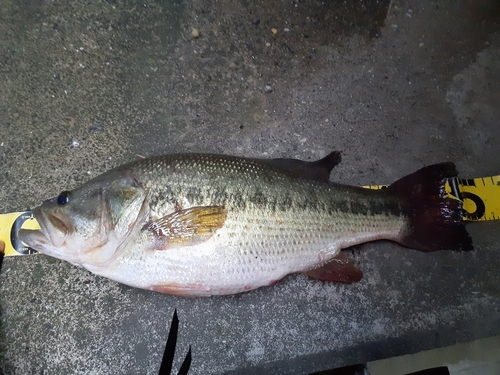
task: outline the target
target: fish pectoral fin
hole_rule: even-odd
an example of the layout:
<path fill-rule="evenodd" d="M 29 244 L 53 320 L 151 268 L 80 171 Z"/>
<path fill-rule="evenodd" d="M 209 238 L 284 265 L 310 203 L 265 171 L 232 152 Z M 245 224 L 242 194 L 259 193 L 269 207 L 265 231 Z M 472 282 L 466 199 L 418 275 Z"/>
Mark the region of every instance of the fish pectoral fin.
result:
<path fill-rule="evenodd" d="M 194 207 L 180 210 L 159 219 L 148 224 L 146 229 L 150 231 L 156 236 L 160 238 L 163 245 L 156 250 L 161 250 L 184 246 L 191 246 L 201 243 L 210 239 L 217 230 L 223 226 L 227 216 L 227 210 L 222 206 L 205 206 L 203 207 Z"/>
<path fill-rule="evenodd" d="M 303 272 L 302 273 L 312 278 L 324 281 L 351 283 L 360 281 L 362 279 L 363 275 L 362 271 L 355 266 L 353 261 L 347 258 L 344 253 L 339 253 L 337 256 L 327 263 L 318 268 L 313 269 Z"/>

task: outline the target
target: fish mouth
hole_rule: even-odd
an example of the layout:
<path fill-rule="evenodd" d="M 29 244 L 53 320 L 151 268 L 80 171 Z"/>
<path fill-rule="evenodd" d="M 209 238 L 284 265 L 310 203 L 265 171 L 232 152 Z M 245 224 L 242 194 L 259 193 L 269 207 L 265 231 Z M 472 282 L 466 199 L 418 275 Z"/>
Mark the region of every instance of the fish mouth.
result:
<path fill-rule="evenodd" d="M 46 249 L 51 246 L 50 240 L 41 230 L 27 229 L 20 229 L 18 232 L 18 237 L 22 243 L 31 248 L 42 253 L 47 253 Z"/>
<path fill-rule="evenodd" d="M 66 243 L 66 240 L 71 232 L 73 227 L 67 215 L 53 210 L 45 211 L 43 205 L 34 209 L 33 210 L 33 215 L 40 226 L 40 230 L 31 230 L 21 229 L 18 235 L 25 244 L 36 250 L 49 255 L 55 256 L 54 252 Z"/>

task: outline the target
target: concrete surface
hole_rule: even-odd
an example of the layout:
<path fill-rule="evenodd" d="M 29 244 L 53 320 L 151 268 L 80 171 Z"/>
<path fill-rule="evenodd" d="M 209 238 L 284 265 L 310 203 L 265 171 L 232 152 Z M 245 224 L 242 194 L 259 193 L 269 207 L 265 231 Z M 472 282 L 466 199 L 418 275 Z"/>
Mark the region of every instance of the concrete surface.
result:
<path fill-rule="evenodd" d="M 455 345 L 387 359 L 372 362 L 367 364 L 370 375 L 404 375 L 432 368 L 447 366 L 450 375 L 498 375 L 500 372 L 500 336 L 494 336 L 467 343 L 463 343 Z"/>
<path fill-rule="evenodd" d="M 500 55 L 499 2 L 494 0 L 442 1 L 229 1 L 26 1 L 2 0 L 0 8 L 0 210 L 6 212 L 25 210 L 118 164 L 145 155 L 184 151 L 203 151 L 259 157 L 295 157 L 307 160 L 316 159 L 335 149 L 343 151 L 344 160 L 331 176 L 336 181 L 353 184 L 388 183 L 427 164 L 453 159 L 465 178 L 500 174 L 498 151 L 500 111 Z M 424 254 L 389 243 L 371 243 L 349 251 L 366 275 L 357 285 L 326 284 L 293 274 L 275 286 L 231 297 L 186 299 L 128 288 L 43 255 L 5 259 L 0 279 L 2 312 L 2 371 L 7 374 L 154 374 L 158 371 L 172 314 L 176 307 L 180 321 L 179 354 L 185 353 L 189 344 L 193 346 L 192 374 L 301 374 L 418 351 L 500 334 L 500 224 L 494 222 L 469 225 L 477 251 L 465 254 L 446 252 Z M 193 27 L 201 34 L 196 40 L 191 34 Z"/>

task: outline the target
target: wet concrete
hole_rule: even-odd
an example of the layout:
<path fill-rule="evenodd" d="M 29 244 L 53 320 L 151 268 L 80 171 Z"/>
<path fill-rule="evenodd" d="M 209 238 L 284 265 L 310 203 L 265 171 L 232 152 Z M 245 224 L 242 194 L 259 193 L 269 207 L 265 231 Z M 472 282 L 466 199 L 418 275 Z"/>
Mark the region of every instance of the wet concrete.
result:
<path fill-rule="evenodd" d="M 297 0 L 288 2 L 270 1 L 180 1 L 146 2 L 3 1 L 0 11 L 0 102 L 1 212 L 23 211 L 118 164 L 146 155 L 185 151 L 201 151 L 260 157 L 295 157 L 306 160 L 318 158 L 335 149 L 343 151 L 343 162 L 335 170 L 331 179 L 350 184 L 388 183 L 426 164 L 453 159 L 465 178 L 499 174 L 498 148 L 500 111 L 500 53 L 499 4 L 494 1 L 428 1 L 358 2 Z M 5 259 L 1 276 L 3 372 L 10 374 L 120 374 L 157 373 L 172 313 L 176 307 L 180 318 L 179 353 L 193 345 L 192 374 L 257 373 L 301 374 L 500 334 L 500 286 L 499 223 L 470 224 L 477 251 L 469 254 L 448 253 L 423 254 L 383 242 L 357 247 L 353 255 L 366 277 L 357 285 L 331 285 L 291 275 L 275 286 L 232 297 L 185 299 L 128 288 L 43 255 Z M 192 37 L 193 27 L 199 31 L 199 38 Z"/>

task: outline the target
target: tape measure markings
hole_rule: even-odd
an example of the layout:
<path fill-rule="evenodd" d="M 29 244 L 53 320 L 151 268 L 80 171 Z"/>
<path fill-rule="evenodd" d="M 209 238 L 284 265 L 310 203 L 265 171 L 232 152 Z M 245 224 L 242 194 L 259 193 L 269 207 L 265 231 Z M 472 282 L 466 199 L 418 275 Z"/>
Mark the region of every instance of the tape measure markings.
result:
<path fill-rule="evenodd" d="M 487 177 L 468 179 L 450 178 L 445 185 L 445 192 L 451 196 L 462 201 L 464 210 L 463 217 L 463 221 L 481 221 L 496 220 L 500 219 L 500 175 Z M 25 211 L 6 214 L 0 214 L 0 241 L 5 242 L 5 256 L 25 255 L 38 253 L 35 250 L 30 248 L 20 241 L 17 235 L 20 228 L 31 229 L 39 229 L 40 227 L 38 223 L 30 211 Z M 387 185 L 371 185 L 362 187 L 374 190 L 386 189 Z"/>
<path fill-rule="evenodd" d="M 445 192 L 450 195 L 462 201 L 464 210 L 463 221 L 481 221 L 496 220 L 500 219 L 500 175 L 487 177 L 471 179 L 450 178 L 445 185 Z M 362 187 L 377 190 L 386 187 L 388 185 L 373 185 Z"/>
<path fill-rule="evenodd" d="M 25 245 L 17 236 L 19 229 L 23 228 L 26 229 L 39 229 L 40 227 L 38 223 L 30 211 L 24 211 L 0 215 L 0 239 L 5 245 L 5 256 L 27 255 L 37 253 L 35 250 Z"/>

